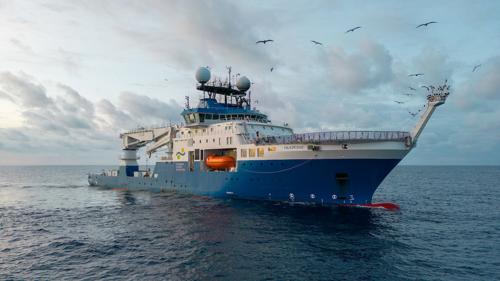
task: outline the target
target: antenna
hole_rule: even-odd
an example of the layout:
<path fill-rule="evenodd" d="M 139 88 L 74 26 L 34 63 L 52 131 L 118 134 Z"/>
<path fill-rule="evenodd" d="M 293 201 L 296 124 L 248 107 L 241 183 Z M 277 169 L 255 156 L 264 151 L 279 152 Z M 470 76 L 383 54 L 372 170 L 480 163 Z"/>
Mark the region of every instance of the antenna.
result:
<path fill-rule="evenodd" d="M 228 82 L 229 80 L 228 88 L 231 88 L 231 73 L 232 67 L 230 66 L 226 66 L 226 67 L 228 70 Z"/>
<path fill-rule="evenodd" d="M 190 109 L 189 100 L 189 96 L 185 96 L 186 101 L 185 104 L 186 109 Z"/>
<path fill-rule="evenodd" d="M 251 91 L 249 91 L 248 96 L 248 108 L 251 109 Z"/>

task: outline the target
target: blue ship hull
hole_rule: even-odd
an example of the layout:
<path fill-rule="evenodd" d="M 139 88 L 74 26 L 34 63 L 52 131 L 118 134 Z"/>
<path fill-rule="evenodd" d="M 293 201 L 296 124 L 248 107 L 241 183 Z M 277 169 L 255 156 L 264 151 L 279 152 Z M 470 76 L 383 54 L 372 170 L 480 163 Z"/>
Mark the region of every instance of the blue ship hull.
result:
<path fill-rule="evenodd" d="M 376 189 L 392 169 L 399 163 L 400 159 L 306 159 L 302 160 L 274 160 L 238 161 L 237 171 L 233 172 L 215 171 L 206 171 L 200 168 L 199 162 L 195 162 L 193 171 L 188 170 L 188 162 L 157 162 L 151 177 L 136 177 L 130 176 L 137 167 L 120 167 L 118 176 L 90 175 L 88 180 L 91 185 L 109 188 L 123 188 L 133 190 L 173 191 L 220 198 L 237 198 L 255 200 L 283 201 L 299 203 L 323 205 L 352 204 L 369 204 Z"/>

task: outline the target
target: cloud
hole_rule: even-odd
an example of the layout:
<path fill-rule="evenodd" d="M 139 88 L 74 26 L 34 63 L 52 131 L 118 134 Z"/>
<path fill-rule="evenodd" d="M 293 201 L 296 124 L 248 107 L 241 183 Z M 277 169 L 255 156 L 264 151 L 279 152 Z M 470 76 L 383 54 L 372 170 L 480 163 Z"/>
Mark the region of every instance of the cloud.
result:
<path fill-rule="evenodd" d="M 15 75 L 10 72 L 0 72 L 0 85 L 4 92 L 17 102 L 26 107 L 42 107 L 50 105 L 53 101 L 47 97 L 45 88 L 43 86 L 32 81 L 31 77 L 23 73 L 18 74 L 20 75 Z"/>
<path fill-rule="evenodd" d="M 140 95 L 130 92 L 122 92 L 119 97 L 119 104 L 129 115 L 144 121 L 155 121 L 162 120 L 163 122 L 168 121 L 180 121 L 179 113 L 182 111 L 182 107 L 175 101 L 171 100 L 167 103 L 146 96 Z"/>
<path fill-rule="evenodd" d="M 258 67 L 261 63 L 273 60 L 270 54 L 261 46 L 255 45 L 255 41 L 260 39 L 262 25 L 277 27 L 277 22 L 270 12 L 263 11 L 260 13 L 242 10 L 239 5 L 230 1 L 149 1 L 147 13 L 143 8 L 130 9 L 129 5 L 122 3 L 107 10 L 116 21 L 116 29 L 131 45 L 143 48 L 160 61 L 182 69 L 191 70 L 200 65 L 213 65 L 218 61 L 222 61 L 229 65 L 245 65 L 249 67 Z M 128 18 L 124 19 L 123 14 L 124 10 L 134 18 L 144 18 L 148 13 L 148 18 L 154 17 L 156 22 L 146 21 L 139 23 L 134 20 L 132 25 Z M 137 5 L 133 3 L 128 3 L 133 6 Z M 99 6 L 93 9 L 100 10 Z"/>
<path fill-rule="evenodd" d="M 61 48 L 59 48 L 52 57 L 46 59 L 48 59 L 53 61 L 56 63 L 60 64 L 66 71 L 77 75 L 81 67 L 82 61 L 79 54 L 72 52 L 67 51 Z"/>
<path fill-rule="evenodd" d="M 11 38 L 10 41 L 14 46 L 23 51 L 27 53 L 32 53 L 33 51 L 31 47 L 18 39 L 14 38 Z"/>
<path fill-rule="evenodd" d="M 468 71 L 466 78 L 457 86 L 456 97 L 453 102 L 461 109 L 470 112 L 473 111 L 498 111 L 498 107 L 500 102 L 500 57 L 496 56 L 488 60 L 478 69 L 474 72 Z"/>
<path fill-rule="evenodd" d="M 487 99 L 500 99 L 500 57 L 496 57 L 491 59 L 475 72 L 470 74 L 471 78 L 468 82 L 467 92 L 476 97 L 479 97 Z"/>
<path fill-rule="evenodd" d="M 9 101 L 13 103 L 15 102 L 13 98 L 8 94 L 6 92 L 0 91 L 0 99 L 4 99 Z"/>
<path fill-rule="evenodd" d="M 337 47 L 331 48 L 327 54 L 330 81 L 334 87 L 350 93 L 355 93 L 365 89 L 372 89 L 384 84 L 390 82 L 393 77 L 392 66 L 392 57 L 387 49 L 380 44 L 370 40 L 366 40 L 361 43 L 355 51 L 350 53 L 342 48 Z"/>
<path fill-rule="evenodd" d="M 118 99 L 118 107 L 108 100 L 103 99 L 95 103 L 85 98 L 76 90 L 65 84 L 57 83 L 50 96 L 45 86 L 37 82 L 34 78 L 23 73 L 15 74 L 5 72 L 0 74 L 0 88 L 6 92 L 0 92 L 0 96 L 13 102 L 20 109 L 23 122 L 23 126 L 18 128 L 0 128 L 0 136 L 2 143 L 0 149 L 8 151 L 29 152 L 46 152 L 61 153 L 65 151 L 93 151 L 113 148 L 118 152 L 120 143 L 117 136 L 121 130 L 131 129 L 140 125 L 165 123 L 170 120 L 178 121 L 181 107 L 173 101 L 165 102 L 145 96 L 128 92 L 122 93 Z"/>

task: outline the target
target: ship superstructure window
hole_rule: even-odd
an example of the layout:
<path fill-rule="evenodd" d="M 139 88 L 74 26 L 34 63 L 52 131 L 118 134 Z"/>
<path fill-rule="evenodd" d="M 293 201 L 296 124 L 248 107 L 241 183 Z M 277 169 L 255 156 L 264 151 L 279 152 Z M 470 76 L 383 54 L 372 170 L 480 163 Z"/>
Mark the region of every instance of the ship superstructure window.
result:
<path fill-rule="evenodd" d="M 241 149 L 241 150 L 240 154 L 242 158 L 246 158 L 247 156 L 247 149 Z"/>
<path fill-rule="evenodd" d="M 263 157 L 264 155 L 264 148 L 258 148 L 258 157 Z"/>
<path fill-rule="evenodd" d="M 195 149 L 194 158 L 196 160 L 200 160 L 200 151 L 199 149 Z"/>
<path fill-rule="evenodd" d="M 256 148 L 250 148 L 248 151 L 249 158 L 250 157 L 255 157 L 256 154 L 255 149 Z"/>

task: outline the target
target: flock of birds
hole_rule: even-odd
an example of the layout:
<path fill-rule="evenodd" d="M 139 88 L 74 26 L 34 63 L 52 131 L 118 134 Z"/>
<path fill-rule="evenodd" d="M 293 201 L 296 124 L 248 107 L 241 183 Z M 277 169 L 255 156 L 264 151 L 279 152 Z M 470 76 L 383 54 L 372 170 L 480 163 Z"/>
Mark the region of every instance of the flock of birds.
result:
<path fill-rule="evenodd" d="M 436 87 L 432 86 L 420 85 L 420 87 L 426 89 L 428 93 L 437 90 L 449 90 L 449 86 L 446 85 L 447 79 L 444 86 Z M 409 114 L 413 117 L 417 116 L 427 105 L 425 103 L 421 108 L 416 111 L 407 110 Z M 439 22 L 433 21 L 429 21 L 418 25 L 415 27 L 418 28 L 427 27 L 432 24 L 436 24 Z M 274 39 L 267 39 L 263 40 L 259 40 L 254 43 L 261 44 L 265 45 L 265 44 L 274 42 Z M 362 26 L 356 26 L 345 31 L 346 34 L 354 32 L 357 30 L 362 28 Z M 408 77 L 415 77 L 424 76 L 424 73 L 413 73 L 408 75 Z M 318 45 L 322 47 L 323 43 L 315 40 L 309 40 L 314 45 Z M 481 67 L 481 63 L 473 67 L 472 72 L 474 72 Z M 394 100 L 394 102 L 400 105 L 405 104 L 405 101 Z M 413 87 L 409 86 L 409 90 L 413 91 L 417 91 L 417 89 Z M 414 94 L 408 93 L 403 94 L 409 97 Z M 275 68 L 271 67 L 269 72 L 273 72 Z"/>
<path fill-rule="evenodd" d="M 416 26 L 416 28 L 427 27 L 428 25 L 438 23 L 434 21 L 428 21 L 430 22 L 423 23 Z M 275 41 L 272 39 L 266 39 L 264 40 L 260 40 L 256 41 L 256 44 L 266 44 Z M 345 33 L 350 33 L 362 28 L 362 26 L 356 26 L 345 31 Z M 309 40 L 315 45 L 323 45 L 323 43 L 315 40 Z"/>
<path fill-rule="evenodd" d="M 449 92 L 450 85 L 446 85 L 448 81 L 446 79 L 444 85 L 436 87 L 435 87 L 431 85 L 430 86 L 422 85 L 420 87 L 425 89 L 430 93 L 435 93 L 435 91 L 441 92 Z M 413 112 L 409 110 L 406 111 L 413 117 L 417 116 L 421 111 L 425 109 L 426 105 L 425 103 L 423 106 L 416 111 Z M 403 101 L 394 100 L 395 104 L 396 103 L 401 105 L 406 103 Z M 418 90 L 414 88 L 410 86 L 409 85 L 408 89 L 412 91 L 416 91 Z M 403 95 L 409 96 L 413 96 L 413 94 L 407 93 Z M 428 98 L 431 97 L 429 93 Z"/>

